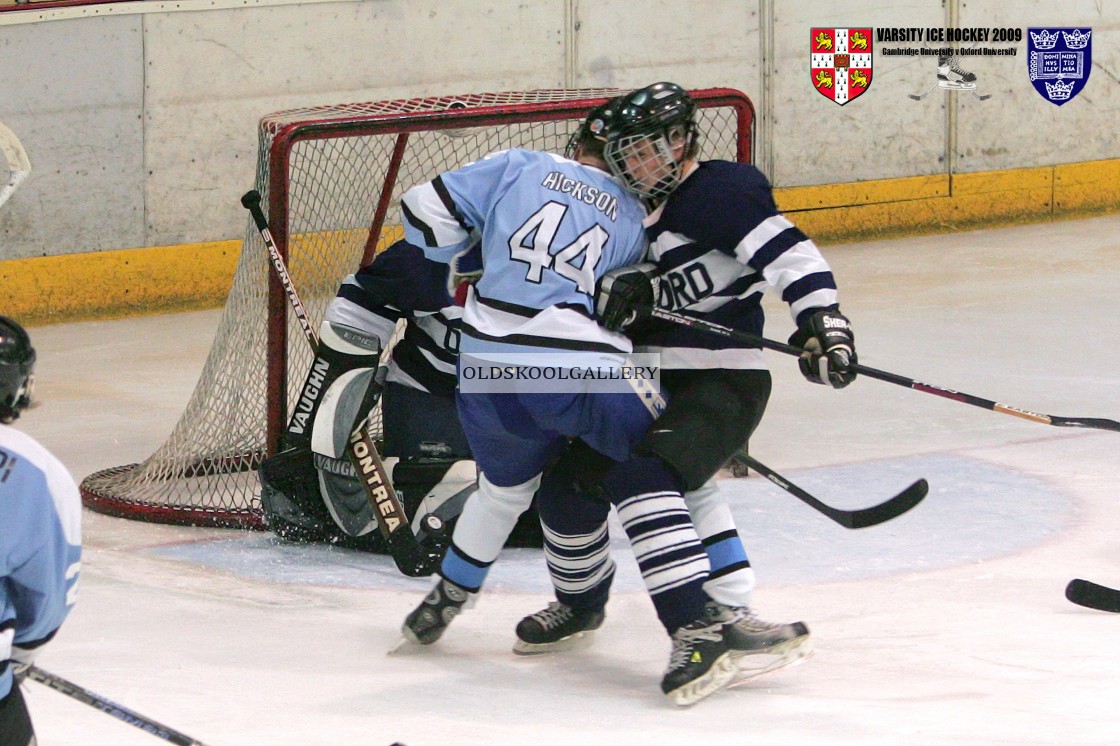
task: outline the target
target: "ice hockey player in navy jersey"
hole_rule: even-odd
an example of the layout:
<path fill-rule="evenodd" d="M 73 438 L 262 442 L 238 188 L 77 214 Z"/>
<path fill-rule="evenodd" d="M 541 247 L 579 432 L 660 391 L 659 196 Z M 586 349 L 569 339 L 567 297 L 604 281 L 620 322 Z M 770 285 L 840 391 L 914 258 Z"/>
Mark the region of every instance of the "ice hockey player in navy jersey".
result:
<path fill-rule="evenodd" d="M 605 149 L 611 169 L 654 208 L 646 222 L 651 243 L 648 263 L 609 274 L 603 281 L 598 300 L 599 311 L 608 328 L 628 330 L 637 351 L 661 353 L 661 387 L 668 394 L 669 406 L 638 446 L 629 466 L 635 474 L 661 474 L 661 479 L 634 480 L 650 498 L 667 489 L 682 489 L 711 563 L 711 577 L 703 588 L 714 601 L 707 606 L 710 620 L 722 624 L 744 678 L 804 659 L 811 649 L 809 631 L 804 623 L 773 624 L 762 621 L 749 607 L 755 578 L 725 499 L 713 477 L 758 426 L 770 394 L 771 380 L 759 348 L 647 317 L 650 305 L 761 335 L 763 328 L 762 295 L 771 288 L 787 302 L 799 330 L 790 341 L 807 349 L 799 364 L 808 380 L 842 388 L 856 376 L 847 366 L 856 359 L 850 326 L 839 310 L 834 276 L 813 242 L 778 211 L 767 179 L 752 165 L 720 161 L 700 161 L 695 106 L 681 86 L 659 83 L 631 92 L 619 105 L 616 128 Z M 606 507 L 590 495 L 570 495 L 563 511 L 542 511 L 546 552 L 558 600 L 542 611 L 525 618 L 518 627 L 517 653 L 534 653 L 560 649 L 601 625 L 614 567 L 606 542 Z M 568 487 L 606 469 L 594 453 L 575 445 L 542 487 L 542 493 Z"/>
<path fill-rule="evenodd" d="M 35 743 L 31 719 L 18 684 L 42 647 L 54 637 L 75 603 L 80 566 L 80 500 L 78 488 L 66 468 L 34 439 L 10 425 L 30 403 L 35 353 L 26 332 L 15 320 L 0 316 L 0 744 L 7 746 L 28 746 Z"/>

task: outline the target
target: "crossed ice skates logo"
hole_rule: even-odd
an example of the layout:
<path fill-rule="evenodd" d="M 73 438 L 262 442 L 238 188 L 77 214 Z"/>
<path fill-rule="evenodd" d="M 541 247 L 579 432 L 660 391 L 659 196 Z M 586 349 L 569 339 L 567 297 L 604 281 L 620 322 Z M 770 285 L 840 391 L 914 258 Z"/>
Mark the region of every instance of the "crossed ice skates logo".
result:
<path fill-rule="evenodd" d="M 991 98 L 990 94 L 980 95 L 977 91 L 977 78 L 975 74 L 960 67 L 957 55 L 940 55 L 938 61 L 937 80 L 921 94 L 909 94 L 910 99 L 922 100 L 935 88 L 948 91 L 967 91 L 982 101 Z"/>

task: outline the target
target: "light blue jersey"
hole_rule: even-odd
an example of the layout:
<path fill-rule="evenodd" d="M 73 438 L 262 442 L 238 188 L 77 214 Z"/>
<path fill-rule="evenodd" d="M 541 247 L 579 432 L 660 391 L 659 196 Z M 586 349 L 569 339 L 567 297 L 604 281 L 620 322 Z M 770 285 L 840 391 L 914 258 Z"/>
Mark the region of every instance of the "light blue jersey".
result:
<path fill-rule="evenodd" d="M 594 293 L 599 278 L 608 271 L 641 261 L 647 247 L 641 222 L 646 212 L 639 201 L 606 171 L 552 154 L 517 149 L 500 152 L 409 190 L 402 199 L 406 240 L 423 248 L 429 258 L 447 263 L 471 244 L 473 232 L 481 232 L 483 274 L 465 305 L 461 351 L 465 353 L 576 350 L 611 352 L 632 350 L 628 338 L 600 327 L 594 315 Z"/>
<path fill-rule="evenodd" d="M 75 602 L 80 566 L 80 498 L 78 488 L 64 466 L 32 438 L 6 425 L 0 425 L 0 668 L 0 698 L 7 696 L 12 686 L 11 645 L 33 648 L 50 638 L 63 622 Z"/>
<path fill-rule="evenodd" d="M 503 151 L 407 191 L 402 200 L 406 240 L 422 249 L 431 260 L 450 262 L 481 233 L 482 275 L 466 299 L 461 328 L 459 374 L 463 384 L 464 359 L 470 356 L 517 366 L 533 366 L 540 353 L 550 353 L 550 367 L 567 367 L 619 365 L 632 348 L 628 338 L 603 328 L 595 317 L 594 293 L 599 279 L 610 270 L 640 262 L 646 250 L 642 205 L 605 171 L 554 155 L 522 150 Z M 578 391 L 529 392 L 515 383 L 506 392 L 457 390 L 457 406 L 463 429 L 480 470 L 479 489 L 465 503 L 439 573 L 466 590 L 478 591 L 520 513 L 529 507 L 542 471 L 572 437 L 618 461 L 642 436 L 655 416 L 636 389 L 621 393 Z M 558 352 L 566 352 L 563 364 L 554 360 Z"/>

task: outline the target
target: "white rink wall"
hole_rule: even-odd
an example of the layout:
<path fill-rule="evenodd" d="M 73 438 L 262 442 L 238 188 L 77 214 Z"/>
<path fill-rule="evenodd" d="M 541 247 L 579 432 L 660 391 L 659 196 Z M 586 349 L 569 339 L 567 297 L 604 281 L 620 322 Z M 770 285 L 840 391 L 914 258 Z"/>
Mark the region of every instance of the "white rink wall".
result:
<path fill-rule="evenodd" d="M 0 259 L 228 240 L 241 237 L 246 220 L 237 198 L 253 183 L 257 120 L 266 113 L 297 106 L 478 91 L 591 86 L 633 87 L 668 78 L 691 88 L 722 86 L 742 89 L 754 100 L 758 115 L 756 161 L 780 188 L 952 173 L 973 173 L 1120 157 L 1114 126 L 1120 112 L 1120 7 L 1088 0 L 1070 0 L 1057 11 L 1053 2 L 973 3 L 921 0 L 886 6 L 861 0 L 841 6 L 817 0 L 602 2 L 555 0 L 476 2 L 468 0 L 327 0 L 320 2 L 181 0 L 177 2 L 134 2 L 0 13 L 0 119 L 20 137 L 32 160 L 33 173 L 0 213 Z M 991 100 L 936 91 L 921 102 L 908 99 L 935 78 L 932 58 L 876 56 L 872 87 L 843 108 L 824 99 L 808 81 L 808 30 L 814 26 L 855 26 L 1020 27 L 1036 25 L 1092 26 L 1094 37 L 1092 73 L 1085 91 L 1062 108 L 1035 93 L 1026 75 L 1026 41 L 1019 42 L 1017 56 L 962 58 Z"/>
<path fill-rule="evenodd" d="M 950 173 L 971 173 L 1078 162 L 1120 157 L 1115 121 L 1120 117 L 1120 7 L 1091 0 L 990 2 L 910 0 L 884 5 L 862 0 L 841 4 L 819 0 L 775 0 L 772 18 L 774 77 L 762 98 L 749 91 L 764 116 L 763 139 L 772 152 L 768 173 L 776 185 L 783 187 Z M 993 96 L 985 102 L 964 93 L 947 94 L 937 90 L 921 101 L 910 100 L 909 94 L 921 94 L 936 80 L 936 56 L 886 56 L 883 47 L 941 47 L 947 44 L 886 44 L 875 49 L 873 83 L 865 94 L 841 108 L 822 106 L 822 97 L 806 81 L 809 28 L 823 27 L 1020 28 L 1024 40 L 1018 43 L 953 44 L 964 47 L 1016 48 L 1015 56 L 961 56 L 959 65 L 977 75 L 978 93 Z M 1055 106 L 1035 91 L 1027 75 L 1027 30 L 1028 26 L 1087 26 L 1093 28 L 1092 73 L 1084 91 L 1064 106 Z"/>

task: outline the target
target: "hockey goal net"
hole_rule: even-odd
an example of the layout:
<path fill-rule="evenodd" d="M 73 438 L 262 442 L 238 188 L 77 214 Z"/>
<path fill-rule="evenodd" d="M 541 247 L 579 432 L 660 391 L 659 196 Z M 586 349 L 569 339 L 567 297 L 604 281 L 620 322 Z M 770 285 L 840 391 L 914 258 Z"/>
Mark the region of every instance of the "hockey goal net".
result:
<path fill-rule="evenodd" d="M 287 260 L 294 283 L 315 328 L 344 276 L 372 260 L 374 253 L 400 237 L 399 198 L 410 187 L 496 151 L 515 147 L 560 152 L 590 108 L 621 92 L 613 89 L 576 89 L 462 95 L 339 105 L 282 111 L 260 120 L 256 188 L 263 196 L 273 238 Z M 154 522 L 231 527 L 262 527 L 256 468 L 275 448 L 311 361 L 309 348 L 268 265 L 268 254 L 249 218 L 239 262 L 213 344 L 189 403 L 167 441 L 144 462 L 110 468 L 87 477 L 80 485 L 85 505 L 98 512 Z M 750 162 L 752 153 L 753 105 L 743 93 L 728 88 L 691 91 L 698 106 L 704 157 Z M 376 438 L 380 420 L 375 412 L 372 429 Z"/>

